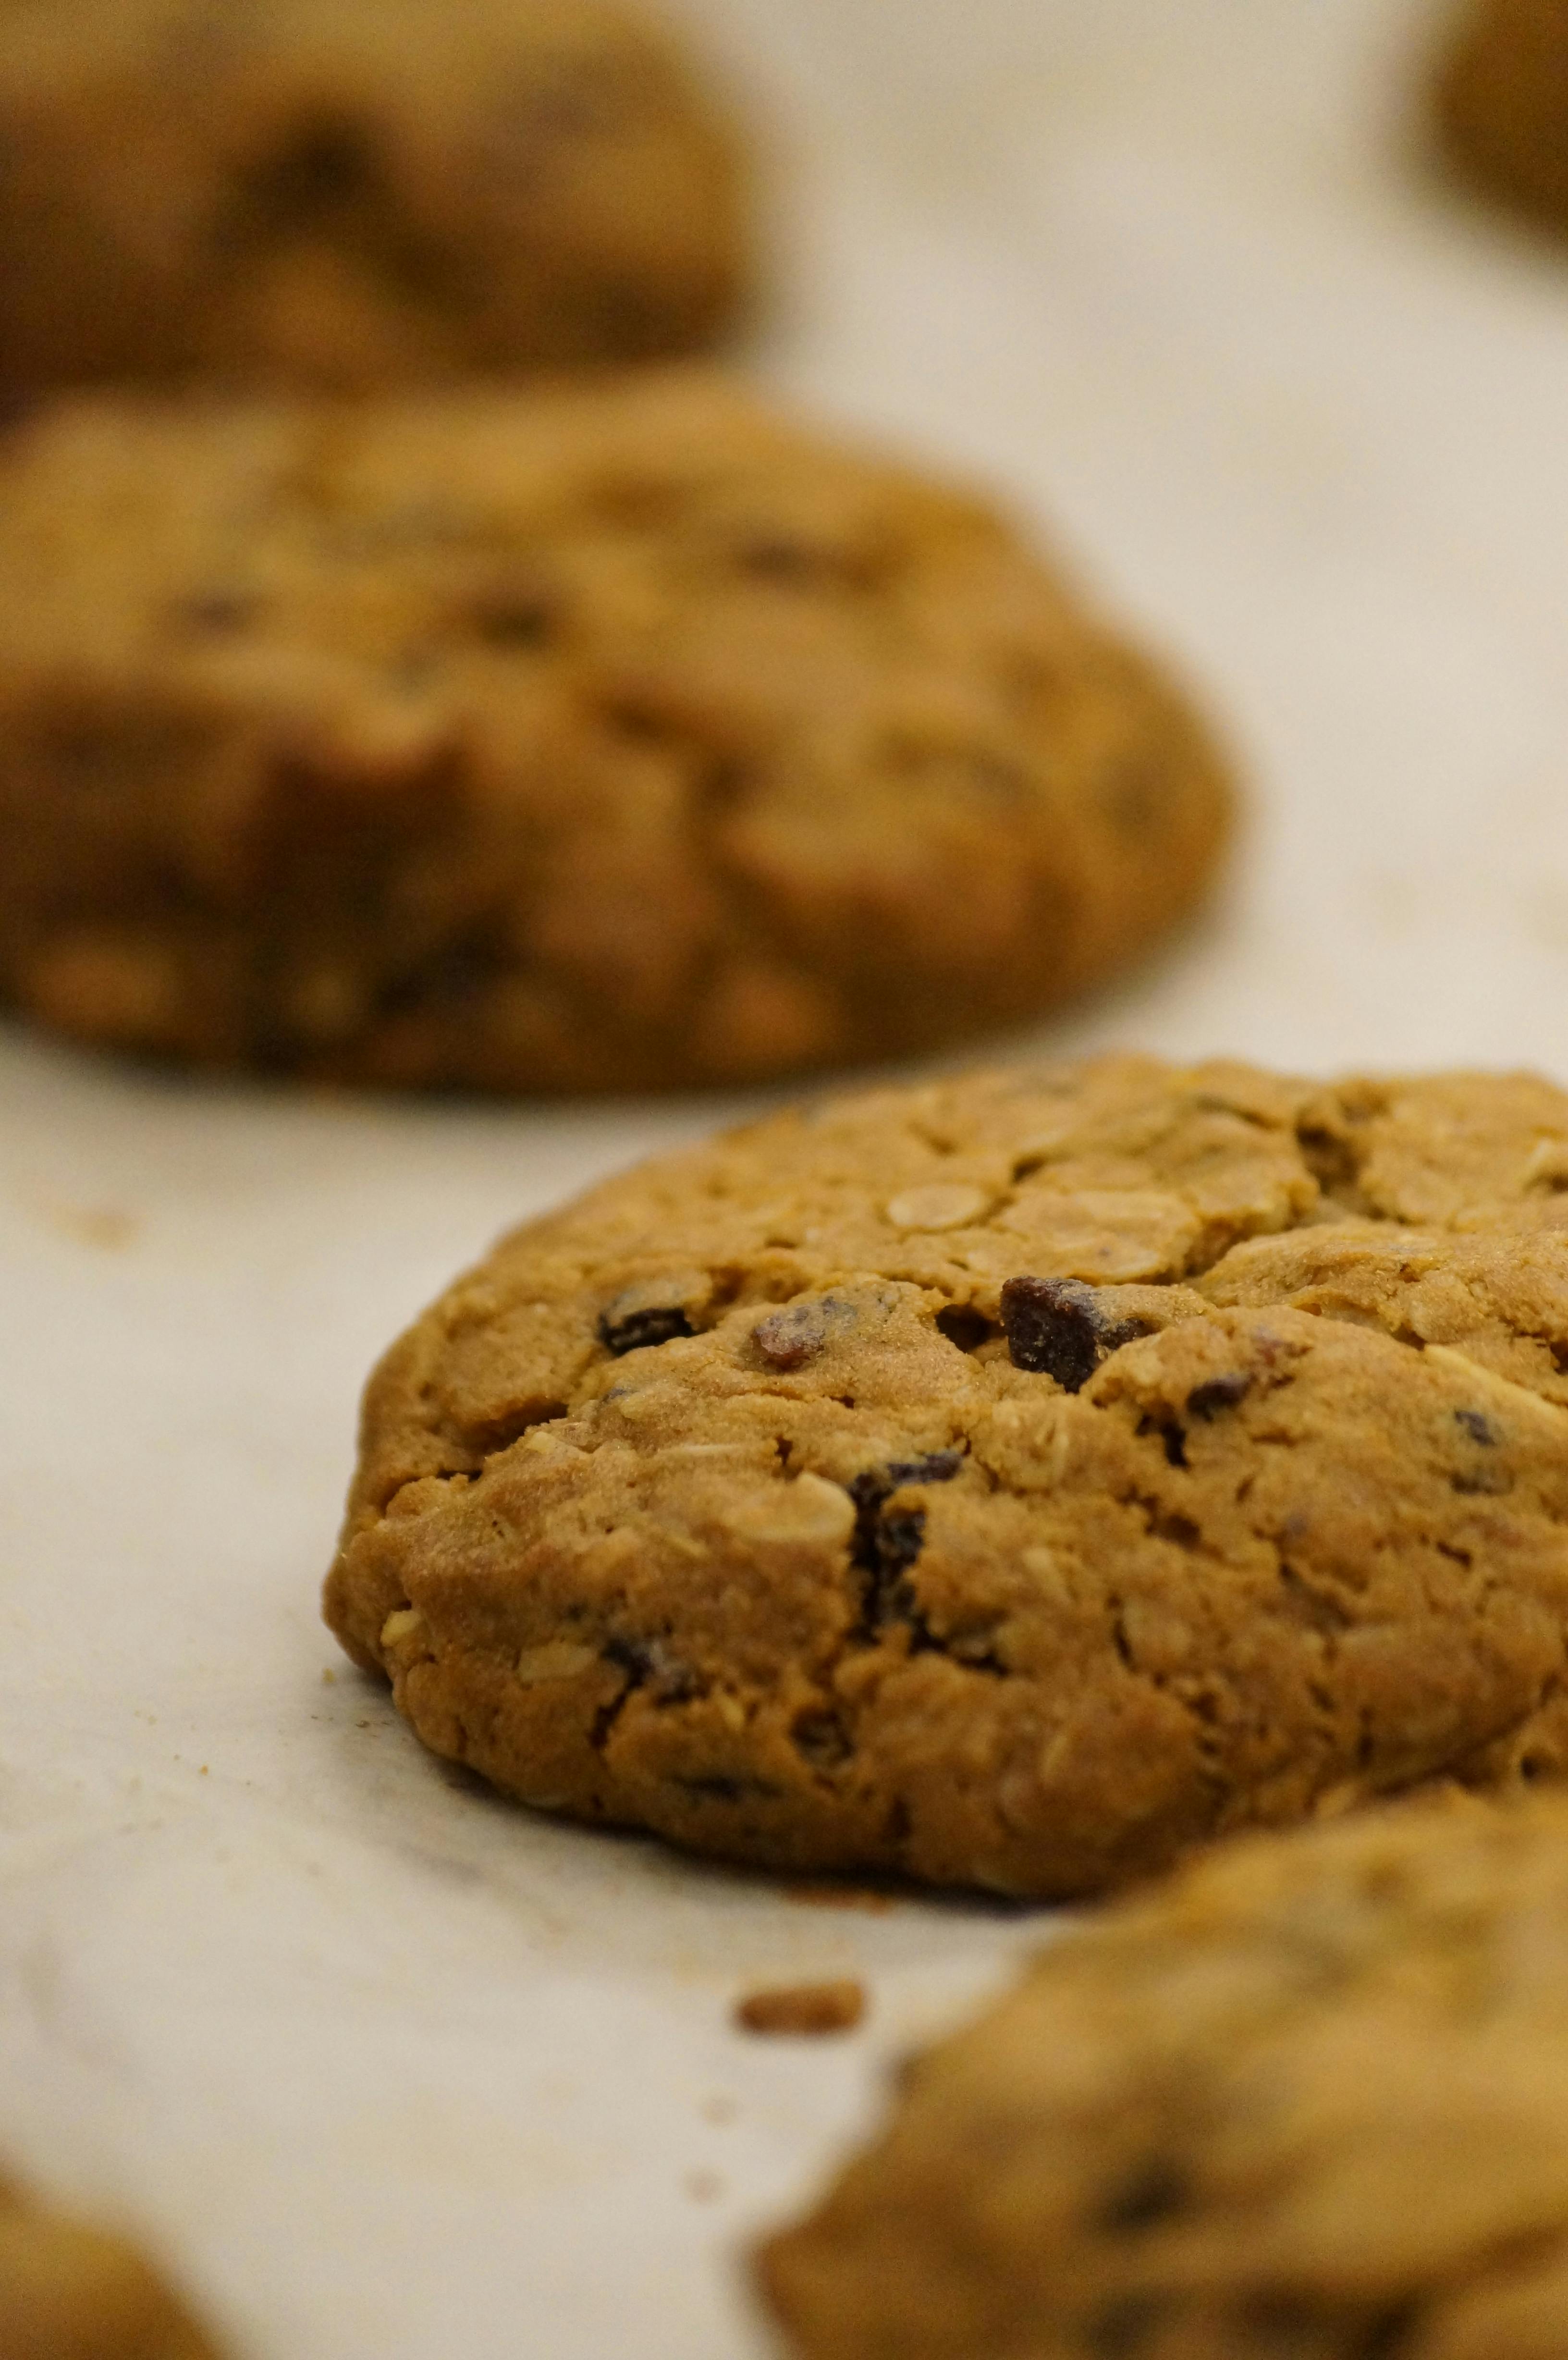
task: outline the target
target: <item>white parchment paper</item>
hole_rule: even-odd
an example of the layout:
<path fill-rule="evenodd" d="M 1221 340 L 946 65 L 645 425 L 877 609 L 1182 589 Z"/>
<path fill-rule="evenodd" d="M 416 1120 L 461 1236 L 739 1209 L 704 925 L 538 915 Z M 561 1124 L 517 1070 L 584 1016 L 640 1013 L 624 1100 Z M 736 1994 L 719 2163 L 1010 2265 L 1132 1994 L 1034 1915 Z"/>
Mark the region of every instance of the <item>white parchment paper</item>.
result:
<path fill-rule="evenodd" d="M 0 2147 L 55 2192 L 130 2224 L 170 2261 L 245 2360 L 757 2360 L 771 2347 L 736 2269 L 744 2239 L 801 2199 L 871 2112 L 886 2061 L 986 1990 L 1050 1929 L 1045 1916 L 913 1897 L 878 1911 L 803 1906 L 773 1885 L 535 1819 L 441 1774 L 316 1620 L 365 1370 L 402 1322 L 501 1227 L 611 1166 L 743 1110 L 739 1100 L 482 1109 L 339 1099 L 153 1077 L 9 1030 L 0 1041 Z M 1220 908 L 1176 953 L 1031 1039 L 1061 1050 L 1118 1042 L 1299 1065 L 1531 1063 L 1568 1076 L 1561 1024 L 1568 963 L 1568 257 L 1467 204 L 1421 165 L 1410 107 L 1442 13 L 1423 0 L 685 0 L 774 136 L 778 309 L 754 364 L 782 392 L 995 483 L 1033 515 L 1110 600 L 1182 658 L 1225 718 L 1256 786 L 1251 824 Z M 841 2042 L 762 2043 L 730 2029 L 729 2002 L 747 1983 L 850 1972 L 874 1994 L 866 2029 Z"/>

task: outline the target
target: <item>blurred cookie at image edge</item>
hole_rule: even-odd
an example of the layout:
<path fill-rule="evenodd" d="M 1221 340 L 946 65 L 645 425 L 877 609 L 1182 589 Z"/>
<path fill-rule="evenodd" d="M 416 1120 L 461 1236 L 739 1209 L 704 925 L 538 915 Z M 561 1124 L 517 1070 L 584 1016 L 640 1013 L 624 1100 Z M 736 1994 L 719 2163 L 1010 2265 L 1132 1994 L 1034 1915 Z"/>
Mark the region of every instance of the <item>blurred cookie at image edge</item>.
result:
<path fill-rule="evenodd" d="M 489 372 L 679 353 L 708 344 L 734 318 L 752 279 L 747 171 L 739 138 L 669 36 L 604 0 L 11 0 L 0 59 L 0 394 L 105 380 L 362 388 Z"/>
<path fill-rule="evenodd" d="M 1465 173 L 1493 195 L 1559 230 L 1568 232 L 1568 0 L 1471 0 L 1442 63 L 1436 94 L 1439 126 L 1447 153 Z"/>
<path fill-rule="evenodd" d="M 7 2360 L 217 2360 L 216 2351 L 139 2253 L 127 2241 L 44 2207 L 0 2179 L 0 2350 Z"/>
<path fill-rule="evenodd" d="M 1227 766 L 1179 688 L 1080 601 L 991 508 L 935 481 L 797 428 L 718 374 L 687 367 L 525 393 L 475 392 L 376 402 L 180 406 L 87 399 L 31 418 L 0 440 L 0 989 L 36 1018 L 84 1040 L 199 1062 L 387 1084 L 561 1091 L 726 1083 L 923 1049 L 1040 1012 L 1142 955 L 1202 896 L 1229 831 Z"/>
<path fill-rule="evenodd" d="M 1250 1839 L 1059 1939 L 1012 1994 L 906 2069 L 885 2125 L 803 2220 L 771 2238 L 757 2254 L 758 2282 L 798 2360 L 1553 2360 L 1568 2347 L 1568 1801 L 1547 1797 L 1489 1807 L 1454 1795 L 1288 1836 Z"/>

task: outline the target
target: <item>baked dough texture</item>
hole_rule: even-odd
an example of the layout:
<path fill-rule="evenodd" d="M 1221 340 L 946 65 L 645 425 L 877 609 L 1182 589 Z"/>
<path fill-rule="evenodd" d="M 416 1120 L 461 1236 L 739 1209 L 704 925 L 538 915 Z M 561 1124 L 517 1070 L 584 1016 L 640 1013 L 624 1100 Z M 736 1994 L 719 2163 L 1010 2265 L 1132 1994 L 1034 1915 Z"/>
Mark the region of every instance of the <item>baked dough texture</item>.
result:
<path fill-rule="evenodd" d="M 44 2208 L 0 2180 L 0 2351 L 6 2360 L 218 2360 L 214 2350 L 138 2253 L 124 2240 Z"/>
<path fill-rule="evenodd" d="M 1409 1803 L 1325 1828 L 1247 1839 L 1057 1942 L 1011 1996 L 910 2067 L 888 2123 L 804 2221 L 770 2240 L 759 2256 L 761 2283 L 801 2360 L 1554 2360 L 1568 2348 L 1568 1807 L 1559 1795 L 1525 1804 Z"/>
<path fill-rule="evenodd" d="M 1568 0 L 1472 0 L 1442 67 L 1438 89 L 1439 122 L 1446 148 L 1456 163 L 1491 193 L 1561 231 L 1568 231 Z"/>
<path fill-rule="evenodd" d="M 676 353 L 705 345 L 732 319 L 750 271 L 745 177 L 737 139 L 666 36 L 601 0 L 6 0 L 0 53 L 0 391 L 122 379 L 369 388 L 483 371 Z"/>
<path fill-rule="evenodd" d="M 379 1082 L 550 1089 L 633 1088 L 734 1080 L 912 1050 L 1032 1013 L 1128 961 L 1191 905 L 1211 876 L 1230 816 L 1225 769 L 1179 693 L 1076 600 L 984 505 L 788 425 L 717 373 L 690 366 L 548 390 L 354 405 L 141 406 L 108 399 L 63 406 L 0 442 L 0 987 L 40 1020 L 81 1037 L 194 1060 Z"/>
<path fill-rule="evenodd" d="M 875 1870 L 1056 1898 L 1102 1892 L 1230 1829 L 1330 1813 L 1444 1775 L 1485 1786 L 1559 1771 L 1568 1757 L 1568 1096 L 1531 1076 L 1463 1075 L 1312 1085 L 1219 1060 L 1186 1068 L 1120 1055 L 851 1097 L 785 1115 L 626 1174 L 506 1239 L 397 1342 L 368 1385 L 360 1457 L 326 1614 L 354 1659 L 382 1671 L 424 1743 L 542 1808 L 655 1830 L 695 1850 L 789 1870 Z"/>

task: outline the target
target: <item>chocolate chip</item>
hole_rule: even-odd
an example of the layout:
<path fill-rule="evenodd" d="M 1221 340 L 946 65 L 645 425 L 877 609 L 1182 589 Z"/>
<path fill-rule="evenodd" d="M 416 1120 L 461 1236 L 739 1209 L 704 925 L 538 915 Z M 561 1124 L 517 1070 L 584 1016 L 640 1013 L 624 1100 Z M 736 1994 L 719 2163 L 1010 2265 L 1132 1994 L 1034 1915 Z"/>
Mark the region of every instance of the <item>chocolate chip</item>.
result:
<path fill-rule="evenodd" d="M 1495 1448 L 1500 1439 L 1497 1430 L 1484 1414 L 1477 1411 L 1461 1408 L 1454 1412 L 1454 1420 L 1475 1443 L 1486 1448 Z"/>
<path fill-rule="evenodd" d="M 1251 1389 L 1253 1379 L 1248 1371 L 1233 1371 L 1202 1382 L 1189 1393 L 1186 1404 L 1189 1415 L 1212 1422 L 1221 1412 L 1236 1407 Z"/>
<path fill-rule="evenodd" d="M 1133 2360 L 1146 2349 L 1170 2315 L 1169 2305 L 1157 2295 L 1137 2291 L 1113 2298 L 1099 2307 L 1084 2325 L 1083 2350 L 1096 2360 Z"/>
<path fill-rule="evenodd" d="M 819 589 L 864 588 L 875 578 L 875 568 L 863 552 L 820 542 L 811 542 L 788 533 L 761 531 L 751 536 L 736 546 L 735 558 L 739 570 L 753 577 L 789 588 L 811 591 Z"/>
<path fill-rule="evenodd" d="M 1120 2184 L 1111 2191 L 1097 2211 L 1098 2226 L 1110 2234 L 1131 2234 L 1154 2227 L 1184 2209 L 1192 2194 L 1189 2179 L 1181 2167 L 1169 2157 L 1153 2156 L 1141 2160 Z"/>
<path fill-rule="evenodd" d="M 531 573 L 500 576 L 480 586 L 466 603 L 467 620 L 485 643 L 496 648 L 524 649 L 540 646 L 550 637 L 558 619 L 558 602 L 551 586 Z"/>
<path fill-rule="evenodd" d="M 799 1715 L 791 1725 L 790 1737 L 798 1751 L 813 1768 L 827 1770 L 841 1765 L 854 1750 L 849 1733 L 836 1714 L 830 1710 L 812 1710 Z"/>
<path fill-rule="evenodd" d="M 171 614 L 179 627 L 203 634 L 219 635 L 240 630 L 256 619 L 261 604 L 256 593 L 235 586 L 215 586 L 196 591 L 177 601 Z"/>
<path fill-rule="evenodd" d="M 381 169 L 370 129 L 345 116 L 322 115 L 319 120 L 301 122 L 276 149 L 255 163 L 245 177 L 245 195 L 248 211 L 275 231 L 310 224 L 373 191 L 381 179 Z"/>
<path fill-rule="evenodd" d="M 1024 1274 L 1007 1281 L 1001 1290 L 1001 1318 L 1013 1364 L 1027 1371 L 1049 1374 L 1068 1392 L 1077 1393 L 1094 1373 L 1102 1356 L 1147 1331 L 1139 1322 L 1116 1320 L 1101 1306 L 1096 1291 L 1083 1282 Z"/>
<path fill-rule="evenodd" d="M 750 1776 L 710 1774 L 675 1776 L 671 1783 L 693 1797 L 733 1804 L 750 1798 L 774 1797 L 779 1790 L 765 1781 Z"/>
<path fill-rule="evenodd" d="M 677 1306 L 639 1306 L 618 1312 L 615 1302 L 599 1317 L 596 1334 L 612 1354 L 619 1357 L 637 1349 L 656 1347 L 679 1338 L 691 1337 L 695 1331 L 684 1310 Z"/>

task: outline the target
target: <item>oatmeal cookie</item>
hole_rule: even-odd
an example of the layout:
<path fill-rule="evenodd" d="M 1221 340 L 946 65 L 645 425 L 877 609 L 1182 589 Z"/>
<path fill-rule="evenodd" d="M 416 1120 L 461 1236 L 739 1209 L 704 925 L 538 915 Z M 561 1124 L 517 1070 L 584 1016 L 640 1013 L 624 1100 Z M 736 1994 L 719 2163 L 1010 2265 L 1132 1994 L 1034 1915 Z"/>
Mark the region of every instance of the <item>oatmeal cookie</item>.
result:
<path fill-rule="evenodd" d="M 1553 2360 L 1568 2347 L 1568 1804 L 1558 1795 L 1495 1808 L 1458 1797 L 1391 1808 L 1329 1827 L 1247 1839 L 1055 1943 L 1013 1994 L 909 2068 L 890 2121 L 804 2221 L 771 2239 L 759 2255 L 761 2283 L 801 2360 Z"/>
<path fill-rule="evenodd" d="M 326 1601 L 329 1621 L 356 1661 L 380 1669 L 423 1741 L 542 1808 L 655 1830 L 692 1849 L 787 1870 L 863 1869 L 1055 1898 L 1101 1892 L 1236 1826 L 1300 1820 L 1445 1775 L 1487 1786 L 1562 1769 L 1568 1740 L 1568 1095 L 1530 1076 L 1460 1075 L 1314 1086 L 1222 1061 L 1184 1068 L 1122 1056 L 868 1093 L 782 1116 L 626 1174 L 506 1239 L 393 1347 L 367 1390 L 360 1464 Z"/>
<path fill-rule="evenodd" d="M 1492 193 L 1561 230 L 1568 230 L 1568 0 L 1472 0 L 1439 76 L 1438 121 L 1447 150 L 1456 164 Z"/>
<path fill-rule="evenodd" d="M 1162 675 L 1084 608 L 985 507 L 797 430 L 713 372 L 679 367 L 581 388 L 339 406 L 145 407 L 88 399 L 17 427 L 0 447 L 0 987 L 39 1019 L 82 1037 L 195 1060 L 389 1083 L 572 1089 L 718 1083 L 912 1050 L 1033 1012 L 1131 958 L 1188 907 L 1209 879 L 1228 822 L 1229 787 L 1205 733 Z"/>
<path fill-rule="evenodd" d="M 214 2350 L 137 2252 L 124 2240 L 41 2208 L 0 2180 L 0 2350 L 7 2360 L 215 2360 Z"/>
<path fill-rule="evenodd" d="M 738 142 L 666 38 L 603 0 L 8 0 L 0 52 L 0 391 L 118 379 L 364 388 L 542 363 L 564 365 L 696 349 L 730 322 L 749 268 Z"/>

